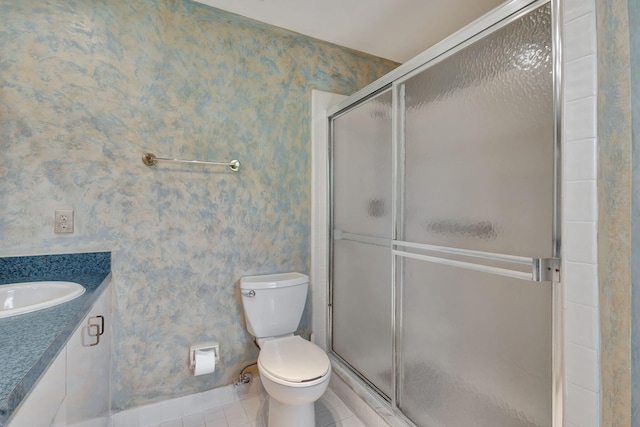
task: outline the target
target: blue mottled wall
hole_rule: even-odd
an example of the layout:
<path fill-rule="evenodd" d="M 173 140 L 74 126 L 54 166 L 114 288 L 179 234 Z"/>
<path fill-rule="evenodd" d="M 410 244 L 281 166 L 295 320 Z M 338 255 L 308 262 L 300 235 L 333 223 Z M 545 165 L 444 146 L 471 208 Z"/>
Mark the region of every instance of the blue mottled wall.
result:
<path fill-rule="evenodd" d="M 107 250 L 113 251 L 114 311 L 113 409 L 122 409 L 231 383 L 244 363 L 257 355 L 244 328 L 237 282 L 242 275 L 295 270 L 309 272 L 310 162 L 309 111 L 311 88 L 349 94 L 391 70 L 396 64 L 186 1 L 172 0 L 0 0 L 0 250 L 1 256 Z M 186 366 L 188 344 L 211 339 L 221 341 L 222 364 L 214 375 L 191 377 Z M 164 156 L 212 160 L 240 159 L 243 168 L 237 175 L 223 168 L 164 164 L 150 169 L 139 161 L 145 150 Z M 62 208 L 75 209 L 76 232 L 70 236 L 53 234 L 53 212 Z"/>
<path fill-rule="evenodd" d="M 631 365 L 632 403 L 631 426 L 640 427 L 640 189 L 640 149 L 640 0 L 628 0 L 629 35 L 630 39 L 631 104 L 632 122 L 631 126 L 632 134 L 632 180 L 631 184 L 632 192 L 631 220 L 632 224 L 631 235 L 631 267 L 632 291 L 631 311 L 632 315 L 631 326 Z"/>
<path fill-rule="evenodd" d="M 632 323 L 631 287 L 633 254 L 632 249 L 632 154 L 631 65 L 630 31 L 627 0 L 596 0 L 598 75 L 598 258 L 600 329 L 600 363 L 601 425 L 626 427 L 632 425 Z"/>

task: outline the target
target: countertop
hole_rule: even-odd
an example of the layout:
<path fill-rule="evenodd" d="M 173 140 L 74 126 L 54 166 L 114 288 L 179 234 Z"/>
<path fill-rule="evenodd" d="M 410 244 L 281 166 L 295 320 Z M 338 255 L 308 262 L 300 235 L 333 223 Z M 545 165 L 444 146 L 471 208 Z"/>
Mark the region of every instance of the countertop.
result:
<path fill-rule="evenodd" d="M 46 255 L 45 256 L 0 258 L 0 285 L 29 281 L 66 281 L 77 282 L 85 287 L 86 292 L 76 299 L 47 309 L 0 319 L 0 427 L 4 426 L 13 413 L 67 343 L 69 339 L 99 297 L 110 283 L 110 252 L 99 252 L 86 254 Z"/>

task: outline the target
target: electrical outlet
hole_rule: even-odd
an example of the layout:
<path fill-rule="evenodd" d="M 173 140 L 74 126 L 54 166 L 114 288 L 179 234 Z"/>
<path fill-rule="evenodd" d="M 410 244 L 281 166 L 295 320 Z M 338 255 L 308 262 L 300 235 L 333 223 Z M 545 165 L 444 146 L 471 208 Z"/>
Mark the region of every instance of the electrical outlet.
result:
<path fill-rule="evenodd" d="M 74 229 L 74 210 L 55 210 L 55 218 L 54 233 L 73 233 Z"/>

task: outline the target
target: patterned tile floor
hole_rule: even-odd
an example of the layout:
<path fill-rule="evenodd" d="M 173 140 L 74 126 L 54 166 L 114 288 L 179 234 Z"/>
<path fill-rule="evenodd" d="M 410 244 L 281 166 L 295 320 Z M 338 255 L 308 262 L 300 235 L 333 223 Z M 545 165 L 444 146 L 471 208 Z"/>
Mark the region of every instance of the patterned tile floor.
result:
<path fill-rule="evenodd" d="M 266 394 L 247 398 L 239 402 L 207 410 L 201 413 L 197 413 L 149 427 L 267 427 L 266 418 L 268 403 Z M 340 399 L 332 390 L 328 389 L 323 396 L 315 403 L 316 427 L 366 427 Z"/>

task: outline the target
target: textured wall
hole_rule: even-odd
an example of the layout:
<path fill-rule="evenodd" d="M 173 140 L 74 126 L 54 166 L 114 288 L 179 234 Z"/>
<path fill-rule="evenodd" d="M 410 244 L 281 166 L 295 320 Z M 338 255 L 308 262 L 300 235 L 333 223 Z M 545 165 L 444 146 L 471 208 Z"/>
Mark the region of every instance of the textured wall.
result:
<path fill-rule="evenodd" d="M 627 12 L 627 0 L 596 0 L 597 9 L 598 61 L 598 202 L 598 257 L 601 341 L 601 360 L 602 426 L 631 426 L 630 334 L 630 293 L 631 181 L 631 130 L 629 32 Z"/>
<path fill-rule="evenodd" d="M 349 94 L 391 70 L 396 64 L 185 1 L 175 0 L 20 0 L 0 0 L 0 201 L 0 255 L 57 253 L 107 249 L 113 251 L 114 323 L 113 407 L 117 410 L 231 383 L 242 365 L 257 355 L 244 328 L 237 282 L 242 275 L 295 270 L 309 272 L 310 194 L 309 90 L 314 89 Z M 187 350 L 190 343 L 216 338 L 221 344 L 222 364 L 214 375 L 191 377 L 187 368 Z M 223 168 L 163 164 L 150 169 L 139 160 L 145 150 L 161 156 L 214 160 L 240 159 L 243 168 L 237 175 Z M 73 207 L 77 219 L 74 235 L 53 235 L 53 210 Z"/>
<path fill-rule="evenodd" d="M 630 42 L 631 83 L 632 129 L 632 191 L 632 213 L 631 267 L 632 289 L 632 314 L 631 331 L 632 355 L 631 359 L 632 381 L 632 426 L 640 426 L 640 190 L 640 165 L 639 161 L 640 157 L 640 0 L 628 0 L 629 30 Z"/>

